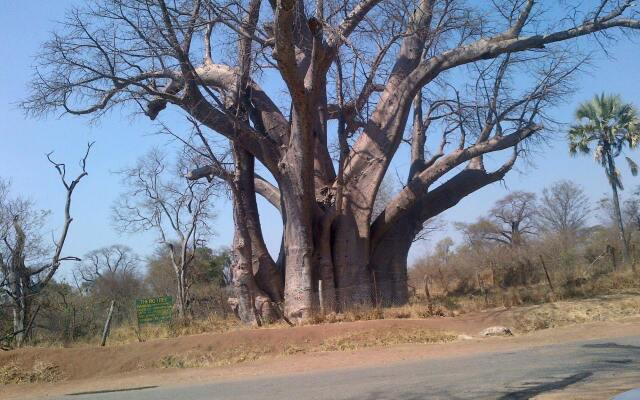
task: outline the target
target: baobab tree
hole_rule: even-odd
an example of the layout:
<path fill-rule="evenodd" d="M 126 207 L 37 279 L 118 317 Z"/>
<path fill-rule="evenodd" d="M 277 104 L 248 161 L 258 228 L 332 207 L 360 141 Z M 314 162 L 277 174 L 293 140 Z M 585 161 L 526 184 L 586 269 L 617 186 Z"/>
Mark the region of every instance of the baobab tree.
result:
<path fill-rule="evenodd" d="M 108 247 L 104 247 L 90 252 L 83 257 L 83 261 L 78 264 L 74 274 L 76 279 L 91 286 L 98 280 L 107 275 L 112 275 L 121 274 L 125 275 L 134 273 L 138 267 L 141 259 L 127 246 L 123 245 L 113 245 Z"/>
<path fill-rule="evenodd" d="M 475 191 L 503 178 L 526 148 L 552 123 L 544 112 L 571 90 L 566 86 L 583 61 L 562 43 L 596 33 L 604 41 L 617 29 L 640 29 L 640 18 L 632 1 L 598 1 L 593 8 L 570 3 L 515 0 L 470 3 L 453 0 L 268 1 L 156 0 L 98 0 L 85 7 L 73 9 L 53 38 L 44 45 L 24 108 L 33 115 L 57 111 L 99 117 L 115 106 L 137 108 L 153 120 L 172 104 L 206 129 L 202 147 L 223 136 L 251 163 L 255 161 L 274 178 L 255 179 L 250 197 L 262 195 L 281 211 L 284 229 L 281 270 L 270 268 L 271 282 L 282 280 L 286 315 L 300 320 L 310 316 L 321 300 L 326 307 L 347 307 L 355 303 L 370 303 L 375 296 L 401 303 L 407 300 L 407 252 L 422 225 Z M 405 184 L 374 220 L 373 207 L 381 183 L 402 143 L 410 145 L 411 165 Z M 213 163 L 193 170 L 190 179 L 210 177 L 218 170 Z M 252 250 L 262 248 L 259 235 L 250 232 L 260 224 L 246 224 Z M 494 152 L 503 163 L 485 165 L 484 155 Z M 254 216 L 256 209 L 236 210 L 236 215 Z M 255 174 L 250 165 L 236 174 Z M 242 207 L 255 208 L 255 201 L 247 201 Z M 404 134 L 410 119 L 410 133 Z"/>
<path fill-rule="evenodd" d="M 476 222 L 468 224 L 458 222 L 455 227 L 462 232 L 467 243 L 472 246 L 490 243 L 516 248 L 523 244 L 527 236 L 534 235 L 536 228 L 536 197 L 534 193 L 519 191 L 515 191 L 496 201 L 486 217 L 480 217 Z"/>
<path fill-rule="evenodd" d="M 497 236 L 493 240 L 515 247 L 522 245 L 526 237 L 535 233 L 536 217 L 536 197 L 534 193 L 521 191 L 515 191 L 497 201 L 494 207 L 490 210 L 490 214 L 495 223 Z"/>
<path fill-rule="evenodd" d="M 9 300 L 13 322 L 12 337 L 18 347 L 28 340 L 37 311 L 34 307 L 37 297 L 51 281 L 62 264 L 69 261 L 80 261 L 79 257 L 62 255 L 72 221 L 71 208 L 73 194 L 81 180 L 88 175 L 86 164 L 92 144 L 88 144 L 85 155 L 80 162 L 80 171 L 76 177 L 71 179 L 67 176 L 67 165 L 53 160 L 51 152 L 46 156 L 56 170 L 66 191 L 62 228 L 55 238 L 53 245 L 47 245 L 44 240 L 43 233 L 48 212 L 36 209 L 32 201 L 18 197 L 13 199 L 10 195 L 8 184 L 0 180 L 0 290 Z"/>
<path fill-rule="evenodd" d="M 542 197 L 538 206 L 536 216 L 540 230 L 557 234 L 564 240 L 577 237 L 586 230 L 588 219 L 592 209 L 589 199 L 582 188 L 574 182 L 567 180 L 563 180 L 554 183 L 550 186 L 543 189 Z"/>

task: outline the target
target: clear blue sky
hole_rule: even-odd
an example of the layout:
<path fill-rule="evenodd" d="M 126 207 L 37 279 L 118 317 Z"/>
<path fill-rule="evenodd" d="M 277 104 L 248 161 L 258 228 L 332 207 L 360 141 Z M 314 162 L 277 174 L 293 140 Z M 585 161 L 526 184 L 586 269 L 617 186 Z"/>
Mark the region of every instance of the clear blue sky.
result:
<path fill-rule="evenodd" d="M 26 119 L 15 103 L 26 97 L 26 84 L 32 72 L 33 57 L 63 15 L 71 0 L 46 1 L 42 0 L 20 1 L 0 0 L 0 122 L 0 176 L 12 180 L 14 192 L 31 198 L 42 208 L 53 210 L 49 226 L 54 230 L 61 226 L 61 210 L 64 194 L 54 171 L 46 161 L 45 154 L 54 149 L 56 158 L 75 166 L 88 141 L 97 141 L 88 166 L 90 174 L 77 190 L 72 211 L 74 220 L 65 254 L 80 256 L 93 249 L 116 243 L 126 244 L 142 255 L 149 255 L 155 247 L 155 235 L 120 235 L 111 227 L 110 208 L 121 189 L 119 179 L 112 172 L 132 164 L 140 155 L 153 146 L 168 146 L 166 138 L 153 135 L 157 128 L 149 120 L 117 111 L 110 114 L 97 124 L 91 124 L 88 119 L 68 116 L 50 117 L 44 120 Z M 447 221 L 469 221 L 486 212 L 494 201 L 511 190 L 527 190 L 537 192 L 554 181 L 561 179 L 571 179 L 583 186 L 593 201 L 608 194 L 608 185 L 602 171 L 589 156 L 573 158 L 568 156 L 564 132 L 556 132 L 550 145 L 533 158 L 533 165 L 522 163 L 500 184 L 495 184 L 472 195 L 446 214 Z M 625 42 L 608 48 L 617 59 L 609 59 L 600 54 L 594 61 L 594 70 L 579 80 L 575 94 L 565 105 L 553 111 L 557 119 L 570 123 L 576 104 L 601 91 L 620 93 L 625 100 L 640 105 L 640 80 L 638 74 L 640 63 L 640 44 Z M 231 212 L 228 202 L 221 199 L 217 207 L 219 215 L 214 224 L 218 234 L 209 240 L 212 247 L 230 245 L 233 232 Z M 275 253 L 279 248 L 281 224 L 279 217 L 270 207 L 260 202 L 267 245 Z M 633 188 L 640 183 L 640 178 L 632 178 L 621 163 L 626 187 Z M 407 160 L 394 161 L 394 168 L 405 169 Z M 412 250 L 412 258 L 424 251 L 423 244 Z M 638 153 L 632 155 L 638 161 Z"/>

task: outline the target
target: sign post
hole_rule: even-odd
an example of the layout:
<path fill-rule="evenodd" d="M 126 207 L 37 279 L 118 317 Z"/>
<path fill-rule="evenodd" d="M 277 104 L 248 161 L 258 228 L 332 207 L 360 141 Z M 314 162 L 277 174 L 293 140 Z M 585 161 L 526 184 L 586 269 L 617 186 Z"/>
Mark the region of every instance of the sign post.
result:
<path fill-rule="evenodd" d="M 141 299 L 136 299 L 136 306 L 138 325 L 141 326 L 147 324 L 156 324 L 170 322 L 172 318 L 173 308 L 173 298 L 170 296 Z"/>

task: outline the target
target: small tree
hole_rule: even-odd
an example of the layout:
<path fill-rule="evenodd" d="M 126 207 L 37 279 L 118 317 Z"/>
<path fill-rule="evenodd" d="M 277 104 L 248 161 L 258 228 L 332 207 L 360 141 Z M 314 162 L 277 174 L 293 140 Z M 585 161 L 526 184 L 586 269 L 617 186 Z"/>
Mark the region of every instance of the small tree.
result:
<path fill-rule="evenodd" d="M 632 149 L 636 147 L 640 138 L 640 122 L 638 114 L 633 105 L 623 102 L 620 96 L 600 94 L 589 101 L 581 104 L 576 111 L 577 122 L 570 128 L 568 135 L 570 154 L 576 154 L 580 152 L 588 155 L 592 150 L 590 146 L 594 145 L 594 156 L 604 169 L 612 190 L 613 207 L 619 230 L 619 236 L 623 246 L 625 260 L 629 260 L 629 248 L 628 241 L 625 235 L 618 191 L 623 189 L 620 174 L 616 167 L 615 159 L 622 154 L 625 145 Z M 637 175 L 638 167 L 629 157 L 625 157 L 633 175 Z"/>
<path fill-rule="evenodd" d="M 203 246 L 211 230 L 208 224 L 213 217 L 211 200 L 215 193 L 214 185 L 208 182 L 186 181 L 177 170 L 173 172 L 167 168 L 165 155 L 156 150 L 139 159 L 135 167 L 122 171 L 123 181 L 128 190 L 124 192 L 113 208 L 114 220 L 118 229 L 125 232 L 156 231 L 159 242 L 164 247 L 171 262 L 176 278 L 177 311 L 180 318 L 185 318 L 189 305 L 189 290 L 192 283 L 191 272 L 197 248 Z"/>
<path fill-rule="evenodd" d="M 62 252 L 73 220 L 70 213 L 72 196 L 79 182 L 87 175 L 86 163 L 92 144 L 88 144 L 85 155 L 80 162 L 81 172 L 72 180 L 68 179 L 65 164 L 54 161 L 50 153 L 46 156 L 56 170 L 66 191 L 63 226 L 57 238 L 52 246 L 46 245 L 42 238 L 48 211 L 37 210 L 33 202 L 19 197 L 15 198 L 9 197 L 9 184 L 0 182 L 0 271 L 0 288 L 10 301 L 13 323 L 12 335 L 17 346 L 21 346 L 29 337 L 34 315 L 33 305 L 35 298 L 51 281 L 63 262 L 68 261 L 79 261 L 79 258 L 72 256 L 63 256 Z"/>
<path fill-rule="evenodd" d="M 215 251 L 207 247 L 197 248 L 191 270 L 191 277 L 193 284 L 190 289 L 191 302 L 192 306 L 190 310 L 194 315 L 210 315 L 212 311 L 227 315 L 228 307 L 227 297 L 230 293 L 228 287 L 231 283 L 231 250 L 224 248 Z M 153 295 L 168 295 L 174 292 L 176 285 L 176 278 L 170 257 L 162 246 L 148 260 L 145 278 L 145 284 Z"/>
<path fill-rule="evenodd" d="M 114 245 L 91 251 L 85 255 L 82 262 L 77 264 L 74 274 L 78 286 L 94 300 L 107 306 L 111 301 L 115 301 L 120 316 L 124 318 L 130 317 L 134 299 L 142 295 L 144 290 L 143 281 L 139 273 L 140 259 L 128 246 L 120 245 Z"/>

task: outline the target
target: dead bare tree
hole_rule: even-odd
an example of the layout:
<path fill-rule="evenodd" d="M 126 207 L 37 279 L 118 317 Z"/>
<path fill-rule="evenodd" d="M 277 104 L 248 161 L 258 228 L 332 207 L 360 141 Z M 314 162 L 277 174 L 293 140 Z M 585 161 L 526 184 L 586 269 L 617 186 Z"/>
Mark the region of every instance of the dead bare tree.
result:
<path fill-rule="evenodd" d="M 78 279 L 90 285 L 106 275 L 134 273 L 140 262 L 140 258 L 128 246 L 122 245 L 113 245 L 108 247 L 104 247 L 90 252 L 85 255 L 82 262 L 78 265 L 75 271 Z"/>
<path fill-rule="evenodd" d="M 541 229 L 558 234 L 565 239 L 575 238 L 586 229 L 589 215 L 592 210 L 589 199 L 582 188 L 573 182 L 566 180 L 556 182 L 549 187 L 544 189 L 542 195 L 537 211 L 537 215 Z"/>
<path fill-rule="evenodd" d="M 196 249 L 203 246 L 211 232 L 209 221 L 213 218 L 212 199 L 215 195 L 215 185 L 208 182 L 186 181 L 180 171 L 171 171 L 166 160 L 166 156 L 157 150 L 153 150 L 146 155 L 140 158 L 136 166 L 120 172 L 127 189 L 113 207 L 113 216 L 116 228 L 123 232 L 153 231 L 157 233 L 159 243 L 165 247 L 171 261 L 176 279 L 176 304 L 179 317 L 185 318 L 189 310 L 189 289 L 192 283 L 190 273 L 190 269 L 196 257 Z"/>
<path fill-rule="evenodd" d="M 8 187 L 5 183 L 0 195 L 0 237 L 2 241 L 0 252 L 0 271 L 2 276 L 0 289 L 10 300 L 13 318 L 13 328 L 12 335 L 17 346 L 23 345 L 30 337 L 33 315 L 33 305 L 37 295 L 48 285 L 64 261 L 80 261 L 79 257 L 62 255 L 72 221 L 71 212 L 72 196 L 78 184 L 87 175 L 86 164 L 93 143 L 89 143 L 80 164 L 81 171 L 73 180 L 68 179 L 66 165 L 52 160 L 52 153 L 47 154 L 47 158 L 56 170 L 66 191 L 63 226 L 54 241 L 53 245 L 46 245 L 43 238 L 43 229 L 48 212 L 36 209 L 31 201 L 19 198 L 11 199 L 8 194 Z"/>
<path fill-rule="evenodd" d="M 278 0 L 260 8 L 260 0 L 238 1 L 187 0 L 178 2 L 130 0 L 97 0 L 89 6 L 72 10 L 58 33 L 43 48 L 30 96 L 22 105 L 31 115 L 57 111 L 98 116 L 117 105 L 139 107 L 153 120 L 171 103 L 251 156 L 268 170 L 274 181 L 255 179 L 254 189 L 282 211 L 284 230 L 283 246 L 284 278 L 274 269 L 270 281 L 283 280 L 286 314 L 294 318 L 306 319 L 317 306 L 319 280 L 323 288 L 324 306 L 372 303 L 372 277 L 389 282 L 381 296 L 401 303 L 407 299 L 406 260 L 409 247 L 423 223 L 457 204 L 462 198 L 504 177 L 521 154 L 552 123 L 544 112 L 568 91 L 566 85 L 582 61 L 562 43 L 589 35 L 601 41 L 611 38 L 615 29 L 640 29 L 640 18 L 632 0 L 600 1 L 590 8 L 578 2 L 547 2 L 531 0 L 468 2 L 453 0 L 402 0 L 318 1 Z M 372 217 L 377 192 L 393 158 L 404 141 L 411 145 L 411 169 L 404 188 L 397 193 L 377 217 Z M 511 148 L 503 163 L 486 168 L 483 157 L 490 152 L 500 156 Z M 201 167 L 189 176 L 194 179 L 211 176 L 214 169 Z M 278 99 L 260 84 L 261 77 L 275 83 Z M 430 150 L 427 134 L 442 133 L 439 144 Z M 403 138 L 409 117 L 414 116 L 410 139 Z M 251 250 L 263 248 L 257 236 L 251 238 Z"/>

